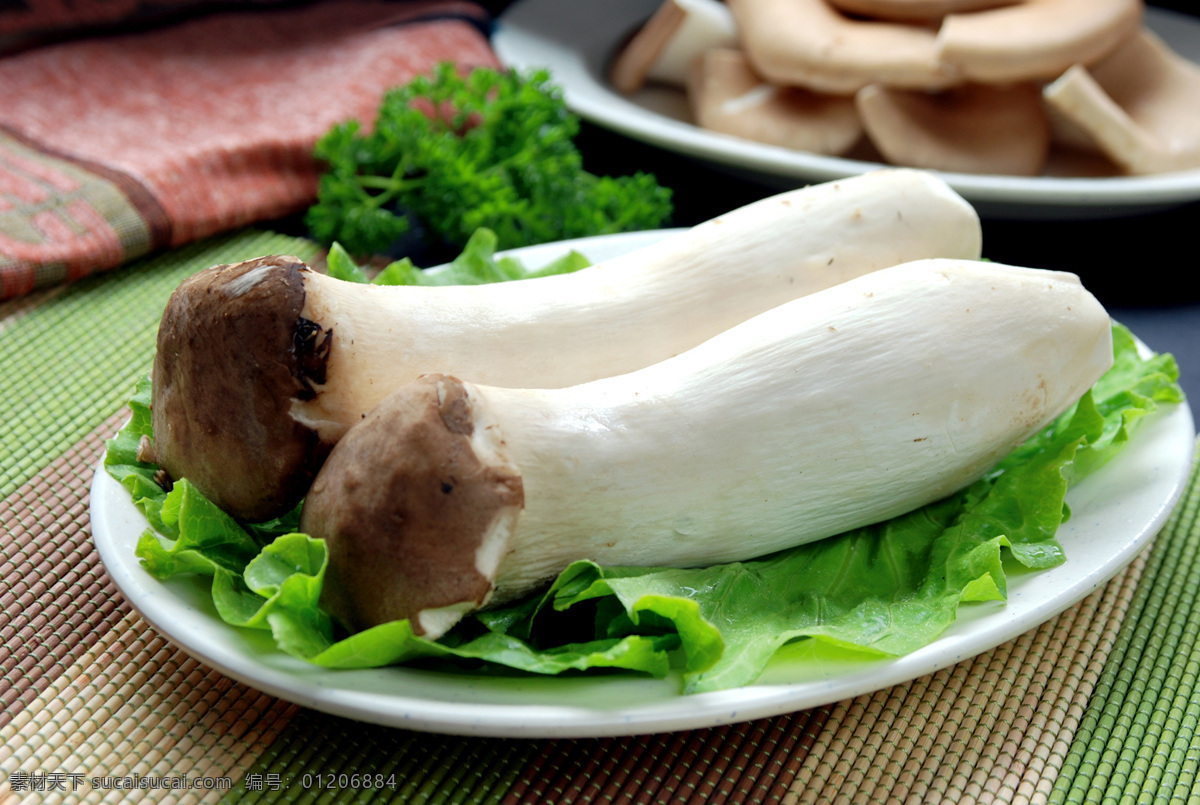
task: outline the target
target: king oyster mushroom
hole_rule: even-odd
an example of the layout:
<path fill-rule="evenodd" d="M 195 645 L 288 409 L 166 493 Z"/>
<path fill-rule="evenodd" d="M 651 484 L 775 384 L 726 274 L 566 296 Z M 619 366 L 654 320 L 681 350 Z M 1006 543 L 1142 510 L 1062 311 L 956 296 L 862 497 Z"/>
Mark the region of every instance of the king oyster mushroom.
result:
<path fill-rule="evenodd" d="M 298 503 L 332 445 L 388 392 L 425 372 L 453 372 L 498 385 L 556 387 L 627 372 L 665 359 L 780 303 L 896 263 L 929 256 L 977 258 L 981 247 L 980 221 L 972 208 L 940 180 L 918 171 L 888 170 L 784 193 L 743 207 L 655 244 L 572 274 L 482 286 L 386 287 L 343 282 L 311 270 L 295 258 L 274 256 L 210 269 L 184 281 L 169 300 L 160 325 L 153 377 L 152 421 L 156 462 L 174 479 L 185 478 L 232 516 L 251 521 L 280 516 Z"/>
<path fill-rule="evenodd" d="M 487 386 L 440 374 L 424 376 L 390 394 L 336 445 L 305 500 L 300 527 L 329 547 L 323 604 L 353 631 L 407 617 L 416 632 L 437 638 L 470 610 L 531 592 L 582 558 L 613 566 L 702 566 L 752 558 L 899 515 L 967 485 L 1080 397 L 1112 363 L 1111 324 L 1105 311 L 1074 275 L 981 262 L 932 259 L 891 267 L 779 306 L 676 356 L 631 373 L 552 391 Z"/>

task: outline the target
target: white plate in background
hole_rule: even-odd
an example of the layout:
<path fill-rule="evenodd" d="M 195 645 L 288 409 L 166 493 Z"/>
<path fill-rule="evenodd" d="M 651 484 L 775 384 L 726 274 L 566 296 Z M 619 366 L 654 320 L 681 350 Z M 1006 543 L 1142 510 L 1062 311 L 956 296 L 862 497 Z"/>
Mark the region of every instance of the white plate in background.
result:
<path fill-rule="evenodd" d="M 605 77 L 607 66 L 619 44 L 660 5 L 661 0 L 517 0 L 498 20 L 492 43 L 503 64 L 518 68 L 549 67 L 552 82 L 562 87 L 567 107 L 587 120 L 630 137 L 699 160 L 778 189 L 844 177 L 879 168 L 880 164 L 791 150 L 708 131 L 691 124 L 682 92 L 668 88 L 647 88 L 629 98 L 614 90 Z M 939 172 L 946 181 L 987 216 L 1028 219 L 1041 218 L 1057 219 L 1107 217 L 1144 212 L 1200 200 L 1200 169 L 1183 172 L 1143 176 L 1092 178 L 1022 177 Z M 1181 55 L 1200 63 L 1200 19 L 1151 7 L 1145 15 L 1146 24 Z"/>

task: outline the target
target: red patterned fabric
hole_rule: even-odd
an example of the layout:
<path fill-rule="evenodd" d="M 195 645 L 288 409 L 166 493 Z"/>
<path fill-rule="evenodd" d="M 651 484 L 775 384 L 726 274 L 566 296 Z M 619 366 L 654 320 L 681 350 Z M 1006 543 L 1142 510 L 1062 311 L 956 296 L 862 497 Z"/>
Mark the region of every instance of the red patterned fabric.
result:
<path fill-rule="evenodd" d="M 402 2 L 338 1 L 301 7 L 217 14 L 150 31 L 62 43 L 0 58 L 0 299 L 106 269 L 154 249 L 178 245 L 243 225 L 300 211 L 314 200 L 318 169 L 311 152 L 316 139 L 336 122 L 353 117 L 370 125 L 383 92 L 446 59 L 470 66 L 498 64 L 481 29 L 486 14 L 472 3 L 447 0 Z"/>

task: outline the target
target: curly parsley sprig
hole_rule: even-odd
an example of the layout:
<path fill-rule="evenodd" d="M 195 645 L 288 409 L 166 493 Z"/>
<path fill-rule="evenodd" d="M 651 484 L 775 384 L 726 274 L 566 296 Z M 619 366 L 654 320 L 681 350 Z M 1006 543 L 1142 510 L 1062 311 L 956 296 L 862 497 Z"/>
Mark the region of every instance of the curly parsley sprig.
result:
<path fill-rule="evenodd" d="M 671 215 L 671 193 L 647 173 L 623 177 L 600 177 L 585 171 L 574 141 L 580 125 L 543 69 L 524 74 L 481 67 L 463 76 L 448 62 L 385 94 L 373 131 L 364 134 L 358 120 L 338 124 L 317 143 L 315 155 L 329 166 L 320 183 L 317 204 L 310 209 L 305 220 L 313 237 L 327 244 L 337 241 L 354 254 L 384 253 L 413 227 L 414 221 L 446 245 L 462 247 L 479 227 L 496 233 L 501 249 L 575 237 L 656 228 Z"/>

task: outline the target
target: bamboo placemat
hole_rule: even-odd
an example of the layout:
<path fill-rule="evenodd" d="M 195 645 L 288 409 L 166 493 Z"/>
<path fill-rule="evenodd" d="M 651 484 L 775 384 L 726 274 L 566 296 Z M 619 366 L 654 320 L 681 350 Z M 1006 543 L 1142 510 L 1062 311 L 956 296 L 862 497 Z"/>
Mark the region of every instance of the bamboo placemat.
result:
<path fill-rule="evenodd" d="M 104 442 L 123 418 L 124 400 L 150 363 L 158 317 L 167 296 L 183 277 L 208 265 L 275 252 L 312 256 L 311 243 L 269 233 L 246 231 L 140 262 L 108 275 L 0 305 L 0 739 L 0 802 L 150 801 L 209 802 L 762 802 L 811 803 L 1197 801 L 1200 758 L 1200 606 L 1200 486 L 1195 478 L 1155 545 L 1110 583 L 1045 625 L 974 659 L 906 684 L 824 707 L 741 724 L 669 734 L 584 740 L 511 740 L 441 736 L 357 723 L 283 702 L 214 672 L 171 646 L 133 612 L 109 579 L 91 543 L 87 491 Z M 119 785 L 180 785 L 194 788 L 122 790 Z M 316 786 L 318 775 L 336 787 Z"/>

